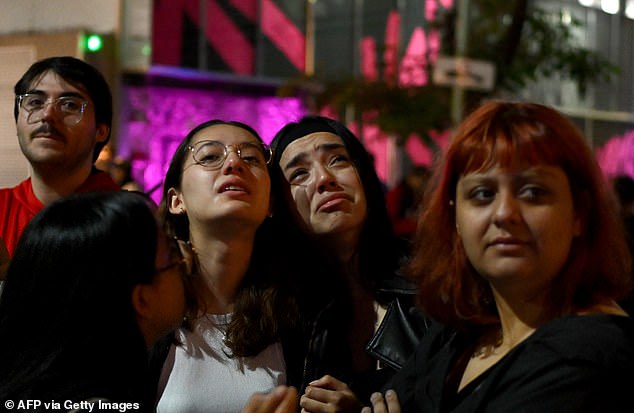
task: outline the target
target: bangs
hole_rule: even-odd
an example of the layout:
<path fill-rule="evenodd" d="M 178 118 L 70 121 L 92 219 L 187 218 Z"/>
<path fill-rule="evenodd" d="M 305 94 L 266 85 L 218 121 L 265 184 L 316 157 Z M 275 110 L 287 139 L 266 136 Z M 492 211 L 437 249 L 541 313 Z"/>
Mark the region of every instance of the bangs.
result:
<path fill-rule="evenodd" d="M 463 174 L 486 171 L 496 166 L 507 170 L 518 164 L 533 165 L 548 165 L 559 164 L 562 160 L 561 148 L 566 146 L 553 144 L 553 140 L 557 140 L 558 136 L 541 123 L 537 123 L 532 119 L 502 116 L 491 119 L 489 123 L 471 131 L 465 135 L 462 144 L 456 147 L 456 151 L 454 159 L 456 168 L 454 170 Z"/>

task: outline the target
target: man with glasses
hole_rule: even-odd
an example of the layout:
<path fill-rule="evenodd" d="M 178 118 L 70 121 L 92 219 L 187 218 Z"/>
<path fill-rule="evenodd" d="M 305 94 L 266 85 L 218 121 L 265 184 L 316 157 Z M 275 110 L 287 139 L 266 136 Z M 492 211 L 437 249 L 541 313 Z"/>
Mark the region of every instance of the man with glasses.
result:
<path fill-rule="evenodd" d="M 54 201 L 72 193 L 108 190 L 119 190 L 118 186 L 107 173 L 97 170 L 93 164 L 110 137 L 112 121 L 112 95 L 106 80 L 96 68 L 78 59 L 71 57 L 52 57 L 35 62 L 15 85 L 14 114 L 20 148 L 30 164 L 30 177 L 13 188 L 0 189 L 0 236 L 11 256 L 24 227 L 39 210 Z"/>

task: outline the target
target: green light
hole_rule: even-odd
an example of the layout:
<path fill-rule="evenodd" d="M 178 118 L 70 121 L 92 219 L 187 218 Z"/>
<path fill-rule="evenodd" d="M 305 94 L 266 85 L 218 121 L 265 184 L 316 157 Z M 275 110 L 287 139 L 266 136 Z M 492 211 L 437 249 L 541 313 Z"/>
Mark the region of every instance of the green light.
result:
<path fill-rule="evenodd" d="M 89 35 L 86 40 L 86 44 L 87 50 L 92 51 L 90 52 L 95 52 L 99 51 L 102 47 L 103 43 L 101 36 L 97 35 Z"/>

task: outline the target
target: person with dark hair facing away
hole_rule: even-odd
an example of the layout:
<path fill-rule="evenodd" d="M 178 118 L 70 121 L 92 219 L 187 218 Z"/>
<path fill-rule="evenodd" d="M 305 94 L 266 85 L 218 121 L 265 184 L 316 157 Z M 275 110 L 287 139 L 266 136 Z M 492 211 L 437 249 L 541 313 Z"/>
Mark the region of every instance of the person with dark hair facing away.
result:
<path fill-rule="evenodd" d="M 118 185 L 105 173 L 96 169 L 94 164 L 101 150 L 110 138 L 112 123 L 112 98 L 109 86 L 100 72 L 94 67 L 76 58 L 63 56 L 48 58 L 35 62 L 15 85 L 14 114 L 20 148 L 30 165 L 31 176 L 13 188 L 0 189 L 0 235 L 11 257 L 24 227 L 43 206 L 71 193 L 119 189 Z"/>
<path fill-rule="evenodd" d="M 272 242 L 267 218 L 270 214 L 270 180 L 267 168 L 271 153 L 254 129 L 240 122 L 213 120 L 200 124 L 190 131 L 175 152 L 165 178 L 161 210 L 162 220 L 169 235 L 180 240 L 190 247 L 195 260 L 193 275 L 188 281 L 193 293 L 188 306 L 186 321 L 172 339 L 163 340 L 156 349 L 153 359 L 162 365 L 159 383 L 158 412 L 239 412 L 252 392 L 263 392 L 287 383 L 287 367 L 282 340 L 286 332 L 293 328 L 295 315 L 293 298 L 277 268 L 276 247 Z"/>
<path fill-rule="evenodd" d="M 631 393 L 634 383 L 634 322 L 616 303 L 630 288 L 631 260 L 611 191 L 582 133 L 568 118 L 549 106 L 526 102 L 490 101 L 480 106 L 459 125 L 449 146 L 435 170 L 424 205 L 409 273 L 419 278 L 420 303 L 429 315 L 444 323 L 424 338 L 415 354 L 387 387 L 392 390 L 371 395 L 374 412 L 454 412 L 632 412 L 634 408 Z"/>
<path fill-rule="evenodd" d="M 387 192 L 386 197 L 386 202 L 388 211 L 395 234 L 399 239 L 404 254 L 409 254 L 411 247 L 411 243 L 415 234 L 417 224 L 418 210 L 424 189 L 429 176 L 429 171 L 427 167 L 420 165 L 414 165 L 410 169 L 396 186 Z"/>
<path fill-rule="evenodd" d="M 140 194 L 118 191 L 76 194 L 52 203 L 33 218 L 26 227 L 10 264 L 0 302 L 0 397 L 3 407 L 6 400 L 80 401 L 98 398 L 111 402 L 133 403 L 140 411 L 151 411 L 153 399 L 147 376 L 147 349 L 156 340 L 178 326 L 184 314 L 184 295 L 181 277 L 181 260 L 176 249 L 171 249 L 165 236 L 160 236 L 159 227 L 149 200 Z"/>
<path fill-rule="evenodd" d="M 414 307 L 415 287 L 396 272 L 402 257 L 387 213 L 383 189 L 367 151 L 359 140 L 340 122 L 320 116 L 308 116 L 282 127 L 271 142 L 275 157 L 270 165 L 275 201 L 273 224 L 285 251 L 285 259 L 278 264 L 294 271 L 294 285 L 298 292 L 305 341 L 297 345 L 295 355 L 304 367 L 299 378 L 300 404 L 304 412 L 333 412 L 360 411 L 364 399 L 404 363 L 427 328 L 425 319 Z"/>
<path fill-rule="evenodd" d="M 0 305 L 0 405 L 3 411 L 10 411 L 10 402 L 20 411 L 19 403 L 28 400 L 41 402 L 32 411 L 63 411 L 82 412 L 130 411 L 153 412 L 156 389 L 151 384 L 148 374 L 147 350 L 158 339 L 179 326 L 185 313 L 185 299 L 183 277 L 188 278 L 191 266 L 191 257 L 183 257 L 177 244 L 163 234 L 155 217 L 153 204 L 144 196 L 132 191 L 75 194 L 52 203 L 35 216 L 25 229 L 11 262 Z M 241 413 L 292 413 L 296 402 L 296 390 L 281 386 L 270 393 L 253 395 Z"/>

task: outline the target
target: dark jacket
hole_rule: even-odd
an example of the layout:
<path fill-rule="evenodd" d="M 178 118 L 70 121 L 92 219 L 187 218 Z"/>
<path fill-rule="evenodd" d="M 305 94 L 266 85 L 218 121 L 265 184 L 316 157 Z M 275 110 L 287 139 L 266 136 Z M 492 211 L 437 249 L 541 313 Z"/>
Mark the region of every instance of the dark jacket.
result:
<path fill-rule="evenodd" d="M 382 364 L 383 368 L 361 373 L 352 372 L 351 356 L 344 345 L 349 328 L 345 316 L 349 304 L 345 297 L 334 297 L 311 317 L 303 319 L 303 333 L 295 334 L 283 340 L 287 364 L 288 384 L 297 387 L 301 395 L 308 383 L 327 374 L 347 383 L 360 401 L 367 402 L 372 392 L 377 391 L 399 370 L 413 353 L 419 342 L 430 326 L 430 321 L 415 306 L 415 287 L 404 279 L 396 277 L 383 282 L 374 292 L 379 302 L 389 303 L 383 321 L 366 347 L 366 351 Z"/>

